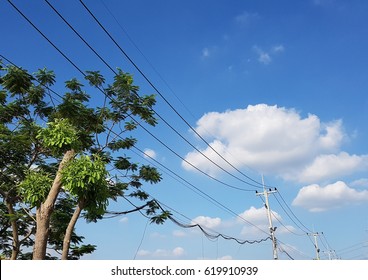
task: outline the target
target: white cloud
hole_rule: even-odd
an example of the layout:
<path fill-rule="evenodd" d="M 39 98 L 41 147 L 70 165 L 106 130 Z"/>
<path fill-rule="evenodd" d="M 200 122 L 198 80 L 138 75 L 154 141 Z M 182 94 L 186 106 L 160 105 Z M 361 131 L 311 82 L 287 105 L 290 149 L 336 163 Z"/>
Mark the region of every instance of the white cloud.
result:
<path fill-rule="evenodd" d="M 260 208 L 256 208 L 252 206 L 247 210 L 240 214 L 237 219 L 237 223 L 246 224 L 241 230 L 241 234 L 248 238 L 252 237 L 257 238 L 261 234 L 269 233 L 269 223 L 266 209 L 264 207 Z M 271 209 L 271 216 L 273 223 L 273 227 L 277 226 L 277 233 L 280 234 L 294 232 L 298 231 L 292 226 L 284 224 L 279 224 L 282 223 L 282 219 L 281 215 Z M 248 220 L 249 224 L 246 222 Z"/>
<path fill-rule="evenodd" d="M 300 176 L 299 180 L 303 182 L 311 182 L 322 181 L 328 179 L 332 176 L 333 177 L 343 177 L 344 175 L 348 175 L 355 171 L 363 170 L 368 168 L 368 156 L 364 155 L 363 156 L 351 155 L 345 152 L 340 152 L 339 154 L 335 154 L 321 155 L 317 156 L 312 163 L 303 170 Z"/>
<path fill-rule="evenodd" d="M 260 48 L 256 46 L 253 47 L 253 48 L 258 55 L 258 61 L 263 64 L 266 65 L 270 64 L 272 60 L 270 54 L 267 52 L 266 52 Z"/>
<path fill-rule="evenodd" d="M 285 51 L 285 47 L 282 45 L 277 45 L 272 47 L 272 51 L 273 53 L 277 53 Z"/>
<path fill-rule="evenodd" d="M 144 156 L 145 158 L 149 158 L 156 159 L 157 154 L 156 153 L 154 150 L 150 149 L 145 149 L 144 152 Z"/>
<path fill-rule="evenodd" d="M 221 223 L 221 219 L 219 218 L 214 218 L 203 216 L 198 216 L 192 220 L 192 224 L 198 224 L 206 228 L 212 229 L 219 226 Z"/>
<path fill-rule="evenodd" d="M 271 63 L 272 60 L 270 55 L 268 55 L 270 54 L 262 51 L 259 54 L 259 56 L 258 61 L 262 63 L 263 64 L 267 65 Z"/>
<path fill-rule="evenodd" d="M 143 250 L 139 250 L 137 254 L 137 256 L 143 257 L 156 258 L 175 258 L 183 256 L 185 254 L 185 250 L 181 247 L 177 247 L 172 250 L 160 249 L 156 249 L 155 251 Z"/>
<path fill-rule="evenodd" d="M 201 59 L 203 60 L 208 59 L 218 52 L 219 49 L 218 46 L 209 46 L 211 47 L 206 47 L 202 49 L 201 55 Z"/>
<path fill-rule="evenodd" d="M 144 256 L 148 256 L 152 253 L 150 251 L 141 249 L 141 251 L 140 249 L 137 253 L 137 256 L 141 256 L 146 257 Z"/>
<path fill-rule="evenodd" d="M 266 209 L 262 207 L 263 208 L 256 208 L 252 206 L 250 209 L 244 211 L 244 212 L 239 215 L 241 217 L 238 217 L 238 221 L 242 223 L 244 222 L 243 219 L 248 221 L 256 225 L 259 225 L 268 224 L 267 215 Z M 276 217 L 280 218 L 280 217 L 276 212 L 277 216 Z"/>
<path fill-rule="evenodd" d="M 188 235 L 183 231 L 181 230 L 174 230 L 172 233 L 174 237 L 184 237 Z"/>
<path fill-rule="evenodd" d="M 184 255 L 185 252 L 183 248 L 181 247 L 178 247 L 174 248 L 172 252 L 173 256 L 177 256 L 176 257 Z"/>
<path fill-rule="evenodd" d="M 350 175 L 357 171 L 368 170 L 368 155 L 350 155 L 340 149 L 346 137 L 341 120 L 324 123 L 315 115 L 310 114 L 303 118 L 298 112 L 293 109 L 263 104 L 257 105 L 250 105 L 244 109 L 231 110 L 224 112 L 210 112 L 201 117 L 197 122 L 196 129 L 211 145 L 215 149 L 237 168 L 250 167 L 266 175 L 275 175 L 287 180 L 305 183 L 314 183 L 319 180 L 333 180 L 345 175 Z M 185 159 L 202 170 L 216 176 L 221 171 L 197 151 L 191 151 L 186 155 Z M 208 147 L 201 151 L 215 162 L 225 167 L 224 163 L 212 149 Z M 195 170 L 184 162 L 183 167 L 188 170 Z"/>
<path fill-rule="evenodd" d="M 126 223 L 130 220 L 129 219 L 128 217 L 124 217 L 120 219 L 119 222 L 122 223 Z"/>
<path fill-rule="evenodd" d="M 294 200 L 292 204 L 295 206 L 299 206 L 307 209 L 312 212 L 317 212 L 326 211 L 330 209 L 337 208 L 347 205 L 351 204 L 356 203 L 368 202 L 368 190 L 358 191 L 348 186 L 345 182 L 337 181 L 338 182 L 322 187 L 318 184 L 314 184 L 303 187 L 299 192 L 297 196 Z"/>
<path fill-rule="evenodd" d="M 271 48 L 270 51 L 266 51 L 261 48 L 257 46 L 253 46 L 253 50 L 258 54 L 258 61 L 263 64 L 266 65 L 267 65 L 271 63 L 273 59 L 272 59 L 271 55 L 275 55 L 277 54 L 285 51 L 285 47 L 284 46 L 280 44 L 281 45 L 276 45 Z"/>

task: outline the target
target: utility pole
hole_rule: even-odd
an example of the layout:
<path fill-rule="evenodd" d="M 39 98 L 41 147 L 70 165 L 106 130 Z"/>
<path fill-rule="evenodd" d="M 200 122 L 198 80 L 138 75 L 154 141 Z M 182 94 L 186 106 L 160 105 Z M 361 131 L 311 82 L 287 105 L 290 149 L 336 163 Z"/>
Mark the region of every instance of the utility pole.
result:
<path fill-rule="evenodd" d="M 326 251 L 323 251 L 323 253 L 327 254 L 329 258 L 329 260 L 337 259 L 335 250 L 332 250 L 330 249 Z"/>
<path fill-rule="evenodd" d="M 256 191 L 256 195 L 258 196 L 260 195 L 264 195 L 265 199 L 265 207 L 267 211 L 268 220 L 269 224 L 269 229 L 271 237 L 273 250 L 273 259 L 276 260 L 278 259 L 277 247 L 277 243 L 275 235 L 276 227 L 273 227 L 272 222 L 271 212 L 269 204 L 269 200 L 268 198 L 269 194 L 278 192 L 276 188 L 273 190 L 270 189 L 266 190 L 264 182 L 263 174 L 262 177 L 263 192 L 259 193 L 260 192 Z"/>
<path fill-rule="evenodd" d="M 316 232 L 312 234 L 307 233 L 309 234 L 307 235 L 313 235 L 314 239 L 314 244 L 316 251 L 316 260 L 320 260 L 320 256 L 319 254 L 320 250 L 318 246 L 318 244 L 317 237 L 320 235 L 318 234 L 320 233 Z"/>

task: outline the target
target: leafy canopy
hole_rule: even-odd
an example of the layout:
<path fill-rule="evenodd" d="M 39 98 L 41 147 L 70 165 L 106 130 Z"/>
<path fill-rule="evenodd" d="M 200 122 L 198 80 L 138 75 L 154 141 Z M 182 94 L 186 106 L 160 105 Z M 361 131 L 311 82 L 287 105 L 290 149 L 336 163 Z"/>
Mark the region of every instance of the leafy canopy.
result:
<path fill-rule="evenodd" d="M 135 162 L 126 154 L 138 141 L 128 133 L 137 129 L 141 122 L 155 127 L 157 121 L 152 107 L 156 104 L 155 95 L 139 96 L 139 86 L 134 85 L 133 76 L 119 69 L 109 85 L 100 71 L 86 71 L 85 79 L 87 86 L 74 77 L 65 82 L 65 93 L 57 99 L 52 88 L 56 82 L 56 77 L 54 72 L 45 68 L 40 69 L 31 75 L 24 69 L 11 65 L 5 66 L 0 61 L 0 195 L 2 199 L 0 206 L 1 217 L 0 222 L 0 239 L 3 243 L 0 247 L 0 255 L 10 256 L 16 255 L 20 258 L 29 258 L 29 254 L 21 250 L 34 245 L 34 233 L 37 226 L 35 222 L 35 212 L 44 204 L 60 168 L 62 185 L 55 201 L 50 219 L 48 244 L 57 251 L 62 250 L 66 228 L 77 208 L 80 207 L 83 215 L 87 220 L 96 222 L 106 214 L 110 202 L 122 197 L 128 200 L 136 199 L 145 203 L 144 208 L 153 223 L 162 223 L 167 217 L 168 213 L 157 213 L 161 210 L 142 188 L 143 184 L 155 184 L 161 181 L 161 176 L 155 168 Z M 91 253 L 96 248 L 93 244 L 82 245 L 83 237 L 76 234 L 73 228 L 69 258 L 78 258 L 85 253 Z M 59 164 L 66 152 L 73 150 L 75 155 L 64 167 Z M 99 96 L 97 104 L 90 96 Z M 111 174 L 106 169 L 113 170 Z"/>

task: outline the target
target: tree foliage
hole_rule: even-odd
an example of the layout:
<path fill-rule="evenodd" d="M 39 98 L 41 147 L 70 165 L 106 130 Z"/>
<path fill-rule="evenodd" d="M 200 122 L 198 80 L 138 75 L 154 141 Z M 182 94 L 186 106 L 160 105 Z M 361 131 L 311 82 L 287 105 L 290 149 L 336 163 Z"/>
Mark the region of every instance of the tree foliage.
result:
<path fill-rule="evenodd" d="M 2 199 L 0 205 L 1 219 L 0 239 L 1 241 L 0 254 L 8 258 L 31 258 L 33 249 L 33 259 L 56 258 L 45 253 L 47 246 L 62 254 L 63 258 L 76 259 L 95 250 L 95 245 L 83 244 L 83 237 L 76 234 L 75 225 L 80 216 L 91 222 L 95 222 L 103 218 L 111 201 L 117 201 L 119 197 L 140 200 L 144 203 L 142 207 L 154 223 L 163 223 L 169 214 L 161 211 L 157 205 L 141 187 L 145 184 L 155 184 L 161 181 L 161 176 L 154 167 L 133 162 L 126 154 L 138 141 L 128 133 L 138 128 L 138 121 L 153 126 L 157 123 L 152 107 L 156 104 L 154 95 L 138 96 L 139 87 L 134 85 L 132 76 L 119 69 L 110 84 L 106 84 L 106 78 L 98 71 L 86 71 L 85 79 L 87 87 L 83 82 L 73 78 L 65 82 L 65 92 L 57 102 L 52 88 L 56 82 L 56 77 L 53 71 L 43 68 L 31 75 L 25 70 L 16 66 L 1 64 L 0 89 L 0 195 Z M 99 102 L 102 106 L 93 106 L 94 102 L 87 90 L 95 96 L 100 94 Z M 127 213 L 143 209 L 138 208 L 123 213 Z"/>

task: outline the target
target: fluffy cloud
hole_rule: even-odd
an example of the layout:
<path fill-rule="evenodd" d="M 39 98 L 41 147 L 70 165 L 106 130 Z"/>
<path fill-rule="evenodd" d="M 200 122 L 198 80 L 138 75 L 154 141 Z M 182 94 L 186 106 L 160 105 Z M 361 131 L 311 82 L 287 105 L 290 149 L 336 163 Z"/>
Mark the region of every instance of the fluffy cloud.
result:
<path fill-rule="evenodd" d="M 221 219 L 219 218 L 214 218 L 203 216 L 198 216 L 192 220 L 192 224 L 198 224 L 206 228 L 212 229 L 219 226 L 221 223 Z"/>
<path fill-rule="evenodd" d="M 264 207 L 260 208 L 256 208 L 252 206 L 247 210 L 240 214 L 237 220 L 238 223 L 247 224 L 241 229 L 241 234 L 247 236 L 248 238 L 254 236 L 259 236 L 260 233 L 269 233 L 269 225 L 267 213 L 266 209 Z M 280 234 L 283 233 L 296 232 L 296 230 L 293 226 L 289 225 L 284 225 L 286 224 L 281 225 L 280 222 L 282 222 L 282 217 L 276 212 L 271 210 L 271 217 L 273 221 L 273 226 L 278 228 L 276 233 Z"/>
<path fill-rule="evenodd" d="M 299 192 L 297 196 L 294 200 L 292 204 L 295 206 L 299 206 L 307 209 L 312 212 L 316 212 L 325 211 L 333 208 L 337 208 L 341 207 L 345 205 L 356 203 L 368 202 L 368 190 L 358 191 L 350 187 L 344 182 L 338 180 L 338 182 L 322 187 L 318 184 L 314 184 L 303 187 Z"/>
<path fill-rule="evenodd" d="M 252 206 L 250 209 L 246 210 L 242 213 L 239 215 L 238 222 L 243 222 L 243 219 L 248 221 L 256 225 L 261 225 L 268 224 L 267 216 L 266 212 L 267 213 L 265 208 L 256 208 Z M 278 219 L 282 218 L 277 214 L 277 213 L 273 212 L 274 216 L 275 214 Z"/>
<path fill-rule="evenodd" d="M 211 112 L 206 114 L 198 120 L 196 130 L 210 142 L 211 146 L 221 154 L 230 162 L 239 168 L 247 166 L 267 175 L 277 175 L 287 180 L 297 181 L 310 184 L 313 180 L 321 180 L 332 179 L 342 175 L 349 175 L 359 170 L 368 170 L 368 156 L 350 155 L 340 150 L 346 136 L 344 132 L 341 120 L 324 123 L 315 115 L 310 114 L 303 118 L 296 110 L 275 106 L 271 106 L 264 104 L 257 105 L 250 105 L 246 108 L 223 112 Z M 186 160 L 201 169 L 212 175 L 218 175 L 219 169 L 195 150 L 186 154 Z M 223 162 L 210 147 L 202 150 L 205 155 L 226 168 Z M 183 167 L 190 171 L 194 169 L 187 164 L 183 163 Z"/>
<path fill-rule="evenodd" d="M 144 157 L 147 158 L 151 158 L 156 159 L 156 157 L 157 155 L 155 151 L 151 149 L 145 149 L 144 152 Z"/>
<path fill-rule="evenodd" d="M 300 181 L 305 182 L 311 182 L 322 181 L 330 178 L 331 176 L 336 177 L 342 176 L 350 174 L 355 171 L 364 170 L 368 168 L 368 156 L 364 155 L 363 156 L 351 155 L 345 152 L 342 152 L 338 154 L 321 155 L 317 156 L 312 163 L 305 168 L 300 175 Z"/>

